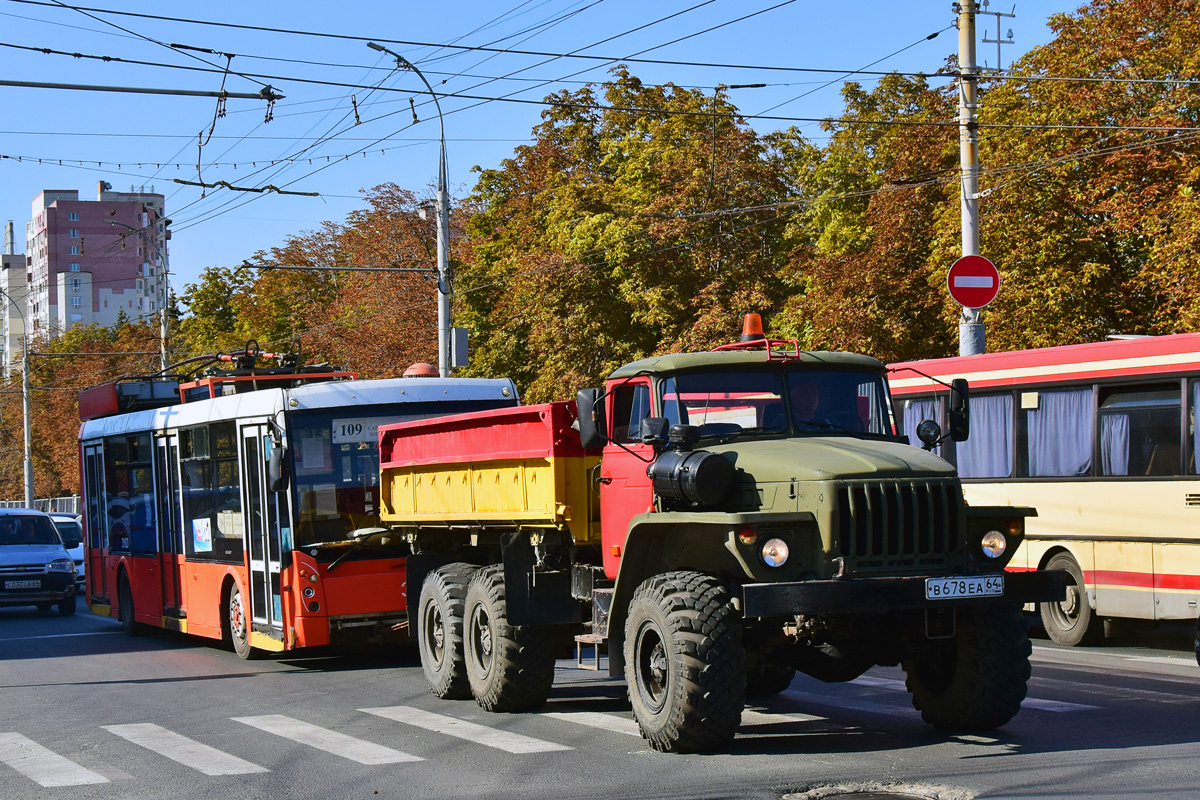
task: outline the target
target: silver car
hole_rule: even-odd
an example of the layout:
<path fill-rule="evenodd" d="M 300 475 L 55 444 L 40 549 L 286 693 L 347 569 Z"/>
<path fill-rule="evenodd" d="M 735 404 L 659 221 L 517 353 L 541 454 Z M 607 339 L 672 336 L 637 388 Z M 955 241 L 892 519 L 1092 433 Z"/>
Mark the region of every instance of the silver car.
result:
<path fill-rule="evenodd" d="M 30 509 L 0 509 L 0 606 L 19 606 L 32 605 L 46 612 L 56 604 L 61 615 L 75 614 L 76 598 L 76 564 L 67 551 L 67 546 L 74 547 L 80 544 L 77 533 L 64 539 L 48 514 Z"/>
<path fill-rule="evenodd" d="M 77 588 L 80 593 L 84 590 L 85 582 L 85 567 L 81 520 L 80 515 L 64 512 L 52 512 L 48 512 L 64 542 L 76 539 L 79 543 L 75 548 L 67 547 L 68 553 L 75 563 Z"/>

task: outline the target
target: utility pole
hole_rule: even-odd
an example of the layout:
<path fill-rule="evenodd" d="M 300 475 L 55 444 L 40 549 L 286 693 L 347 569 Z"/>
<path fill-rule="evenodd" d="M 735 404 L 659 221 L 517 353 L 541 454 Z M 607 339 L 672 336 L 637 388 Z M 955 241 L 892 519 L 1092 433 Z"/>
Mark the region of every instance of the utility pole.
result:
<path fill-rule="evenodd" d="M 975 0 L 960 0 L 953 5 L 958 14 L 957 24 L 959 36 L 959 99 L 961 195 L 961 252 L 962 256 L 979 255 L 979 179 L 977 106 L 979 70 L 976 63 L 975 17 L 978 9 Z M 963 306 L 959 323 L 959 343 L 960 355 L 977 355 L 985 352 L 985 333 L 980 310 Z"/>

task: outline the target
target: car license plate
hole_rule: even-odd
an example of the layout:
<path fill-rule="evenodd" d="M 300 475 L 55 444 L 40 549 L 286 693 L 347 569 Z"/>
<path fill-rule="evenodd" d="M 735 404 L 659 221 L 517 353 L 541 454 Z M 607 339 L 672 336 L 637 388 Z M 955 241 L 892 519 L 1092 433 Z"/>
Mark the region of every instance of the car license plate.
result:
<path fill-rule="evenodd" d="M 931 600 L 952 599 L 991 596 L 1002 596 L 1004 592 L 1004 584 L 1003 575 L 987 575 L 985 576 L 974 576 L 926 579 L 926 598 Z"/>
<path fill-rule="evenodd" d="M 37 589 L 41 587 L 41 583 L 40 580 L 9 580 L 5 582 L 5 589 Z"/>

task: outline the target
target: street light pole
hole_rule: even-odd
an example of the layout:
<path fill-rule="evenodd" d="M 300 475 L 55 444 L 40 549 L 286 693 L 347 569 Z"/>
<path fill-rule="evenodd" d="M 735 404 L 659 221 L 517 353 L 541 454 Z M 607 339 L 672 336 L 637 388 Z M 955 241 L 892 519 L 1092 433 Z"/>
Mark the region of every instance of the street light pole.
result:
<path fill-rule="evenodd" d="M 18 303 L 6 292 L 0 289 L 0 295 L 3 295 L 19 314 L 22 322 L 22 390 L 23 412 L 24 454 L 24 503 L 26 508 L 32 508 L 34 501 L 34 481 L 31 442 L 31 408 L 30 395 L 29 344 L 25 314 Z"/>
<path fill-rule="evenodd" d="M 437 324 L 438 328 L 438 368 L 440 377 L 448 377 L 450 373 L 450 334 L 451 312 L 450 304 L 451 282 L 449 266 L 449 205 L 447 185 L 446 143 L 444 131 L 444 121 L 437 95 L 428 81 L 418 68 L 403 56 L 373 41 L 367 44 L 371 49 L 389 54 L 396 59 L 397 68 L 411 70 L 422 80 L 435 104 L 439 120 L 439 167 L 436 204 L 437 222 L 437 268 L 438 290 Z"/>

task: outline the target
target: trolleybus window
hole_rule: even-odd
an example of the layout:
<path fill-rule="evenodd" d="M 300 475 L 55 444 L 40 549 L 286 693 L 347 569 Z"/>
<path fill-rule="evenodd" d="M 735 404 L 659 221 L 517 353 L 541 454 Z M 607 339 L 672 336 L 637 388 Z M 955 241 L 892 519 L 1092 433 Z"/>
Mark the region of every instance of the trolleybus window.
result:
<path fill-rule="evenodd" d="M 105 509 L 108 517 L 109 547 L 112 551 L 151 554 L 157 552 L 153 481 L 152 476 L 150 434 L 145 433 L 132 436 L 112 437 L 105 440 Z"/>
<path fill-rule="evenodd" d="M 183 490 L 185 551 L 190 559 L 242 563 L 244 532 L 236 450 L 234 444 L 234 422 L 226 422 L 182 431 L 181 458 L 181 485 Z"/>

